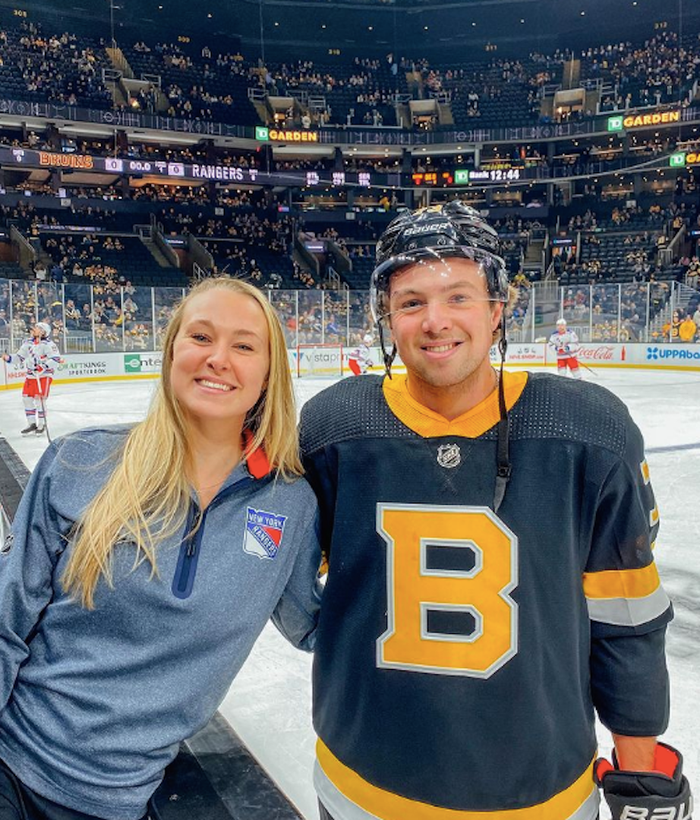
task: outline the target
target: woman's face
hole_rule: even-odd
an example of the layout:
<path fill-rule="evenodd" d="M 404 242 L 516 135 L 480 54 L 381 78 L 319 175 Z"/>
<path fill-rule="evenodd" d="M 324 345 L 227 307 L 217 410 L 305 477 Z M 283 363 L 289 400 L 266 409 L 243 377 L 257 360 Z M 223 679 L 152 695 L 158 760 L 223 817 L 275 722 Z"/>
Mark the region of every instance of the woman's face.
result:
<path fill-rule="evenodd" d="M 174 341 L 170 385 L 173 393 L 189 422 L 207 431 L 223 424 L 242 427 L 247 413 L 257 402 L 267 382 L 270 364 L 270 343 L 268 326 L 262 308 L 252 297 L 223 288 L 216 288 L 193 297 L 185 308 L 180 329 Z"/>

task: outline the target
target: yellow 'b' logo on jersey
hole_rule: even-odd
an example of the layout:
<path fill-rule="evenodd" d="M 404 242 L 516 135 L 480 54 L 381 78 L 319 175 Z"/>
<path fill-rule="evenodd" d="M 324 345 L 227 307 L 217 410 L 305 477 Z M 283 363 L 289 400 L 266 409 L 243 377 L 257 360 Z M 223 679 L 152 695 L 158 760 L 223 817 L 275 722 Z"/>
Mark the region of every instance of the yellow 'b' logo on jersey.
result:
<path fill-rule="evenodd" d="M 490 509 L 483 507 L 438 507 L 427 505 L 377 505 L 377 531 L 387 543 L 387 587 L 388 629 L 377 641 L 377 666 L 428 673 L 488 678 L 518 652 L 518 607 L 509 594 L 518 586 L 517 538 Z M 440 551 L 453 557 L 464 551 L 465 561 L 442 563 Z M 439 624 L 449 624 L 451 618 L 457 628 L 443 628 Z"/>

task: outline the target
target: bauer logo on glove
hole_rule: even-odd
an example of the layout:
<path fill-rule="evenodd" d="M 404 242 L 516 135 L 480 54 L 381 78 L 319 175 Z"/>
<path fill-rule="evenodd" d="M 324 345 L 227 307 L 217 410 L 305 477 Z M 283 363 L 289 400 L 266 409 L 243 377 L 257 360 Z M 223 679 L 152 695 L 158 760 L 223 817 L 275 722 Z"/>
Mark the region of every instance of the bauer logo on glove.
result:
<path fill-rule="evenodd" d="M 614 752 L 612 765 L 607 759 L 597 759 L 595 766 L 595 777 L 597 784 L 603 788 L 605 798 L 610 808 L 613 820 L 691 820 L 693 805 L 692 797 L 687 779 L 682 775 L 682 756 L 672 747 L 663 743 L 657 743 L 653 771 L 639 772 L 620 770 Z"/>

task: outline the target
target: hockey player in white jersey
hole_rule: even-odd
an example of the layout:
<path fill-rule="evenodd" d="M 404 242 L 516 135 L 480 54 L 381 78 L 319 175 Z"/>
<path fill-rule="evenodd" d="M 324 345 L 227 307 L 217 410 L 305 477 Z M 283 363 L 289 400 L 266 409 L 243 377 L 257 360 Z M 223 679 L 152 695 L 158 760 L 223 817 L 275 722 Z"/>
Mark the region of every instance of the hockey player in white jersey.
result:
<path fill-rule="evenodd" d="M 32 336 L 24 341 L 16 354 L 3 354 L 3 360 L 8 363 L 17 363 L 20 368 L 26 369 L 26 375 L 22 393 L 27 425 L 21 432 L 24 435 L 34 434 L 41 435 L 45 432 L 46 418 L 46 406 L 54 373 L 61 360 L 59 351 L 55 343 L 50 340 L 51 326 L 45 322 L 38 322 L 32 329 Z"/>
<path fill-rule="evenodd" d="M 373 362 L 371 358 L 370 346 L 373 341 L 373 336 L 369 333 L 364 336 L 361 344 L 349 353 L 348 358 L 348 364 L 350 369 L 354 375 L 364 375 L 373 366 Z"/>
<path fill-rule="evenodd" d="M 580 346 L 577 334 L 567 328 L 567 322 L 563 317 L 557 320 L 555 332 L 551 335 L 548 344 L 556 351 L 558 374 L 566 376 L 568 368 L 573 378 L 581 379 L 581 373 L 577 356 Z"/>

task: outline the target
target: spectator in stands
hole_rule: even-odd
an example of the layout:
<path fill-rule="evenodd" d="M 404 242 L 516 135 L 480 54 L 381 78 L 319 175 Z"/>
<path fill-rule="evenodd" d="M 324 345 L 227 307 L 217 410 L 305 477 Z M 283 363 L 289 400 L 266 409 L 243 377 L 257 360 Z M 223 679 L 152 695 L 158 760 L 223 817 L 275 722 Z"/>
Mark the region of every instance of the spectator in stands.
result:
<path fill-rule="evenodd" d="M 80 312 L 75 305 L 74 300 L 67 298 L 65 308 L 65 314 L 66 324 L 69 329 L 77 329 L 81 318 Z"/>
<path fill-rule="evenodd" d="M 51 268 L 50 275 L 51 281 L 56 283 L 60 283 L 64 281 L 63 271 L 61 265 L 57 263 L 54 263 Z"/>
<path fill-rule="evenodd" d="M 662 328 L 664 340 L 672 342 L 678 341 L 679 337 L 680 327 L 682 321 L 679 310 L 674 310 L 670 321 L 665 323 Z"/>
<path fill-rule="evenodd" d="M 690 343 L 694 341 L 697 333 L 698 327 L 691 316 L 686 315 L 681 322 L 678 329 L 678 334 L 681 342 Z"/>
<path fill-rule="evenodd" d="M 698 304 L 692 317 L 693 321 L 698 329 L 700 329 L 700 304 Z"/>
<path fill-rule="evenodd" d="M 0 802 L 7 817 L 83 820 L 87 817 L 145 817 L 153 793 L 183 740 L 208 722 L 270 616 L 293 643 L 311 649 L 319 598 L 314 586 L 320 559 L 316 531 L 316 505 L 313 493 L 301 476 L 292 386 L 283 334 L 275 313 L 261 292 L 237 280 L 208 280 L 193 290 L 173 315 L 165 338 L 162 379 L 146 419 L 132 428 L 91 429 L 53 442 L 35 469 L 4 546 L 0 579 L 0 654 L 7 684 L 0 724 Z M 239 548 L 225 549 L 233 537 Z"/>

